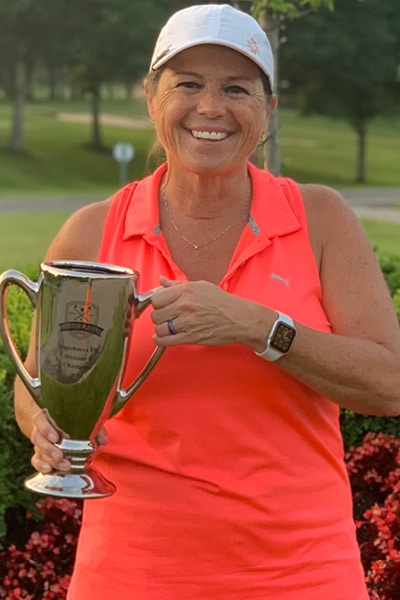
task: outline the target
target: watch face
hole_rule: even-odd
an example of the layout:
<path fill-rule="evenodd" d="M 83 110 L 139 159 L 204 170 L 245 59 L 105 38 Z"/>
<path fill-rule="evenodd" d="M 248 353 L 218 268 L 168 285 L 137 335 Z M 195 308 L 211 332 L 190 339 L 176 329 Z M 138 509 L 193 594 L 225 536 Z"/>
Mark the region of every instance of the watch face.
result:
<path fill-rule="evenodd" d="M 275 349 L 285 354 L 289 350 L 296 333 L 295 329 L 283 323 L 279 323 L 273 336 L 270 342 L 270 346 Z"/>

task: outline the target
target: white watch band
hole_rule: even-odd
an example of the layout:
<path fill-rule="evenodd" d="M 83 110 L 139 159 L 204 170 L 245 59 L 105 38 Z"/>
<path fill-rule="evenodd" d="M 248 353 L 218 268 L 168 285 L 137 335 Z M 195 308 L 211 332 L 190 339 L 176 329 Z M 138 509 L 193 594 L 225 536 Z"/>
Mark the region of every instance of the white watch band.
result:
<path fill-rule="evenodd" d="M 278 316 L 272 327 L 267 339 L 266 349 L 262 353 L 255 352 L 256 355 L 268 361 L 273 362 L 277 360 L 282 357 L 286 353 L 274 348 L 270 345 L 275 333 L 278 328 L 282 323 L 290 327 L 295 331 L 295 326 L 292 318 L 285 314 L 277 311 Z"/>

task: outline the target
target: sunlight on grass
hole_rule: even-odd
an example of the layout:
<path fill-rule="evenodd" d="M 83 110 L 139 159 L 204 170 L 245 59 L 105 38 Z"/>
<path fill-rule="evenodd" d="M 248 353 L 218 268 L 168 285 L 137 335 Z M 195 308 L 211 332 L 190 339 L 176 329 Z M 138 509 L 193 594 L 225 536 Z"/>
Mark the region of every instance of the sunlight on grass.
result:
<path fill-rule="evenodd" d="M 130 126 L 122 127 L 103 125 L 101 129 L 103 135 L 104 151 L 96 151 L 88 146 L 91 135 L 91 123 L 65 122 L 56 118 L 58 113 L 70 113 L 72 119 L 75 113 L 89 113 L 89 104 L 84 102 L 43 102 L 27 103 L 25 126 L 26 153 L 19 155 L 5 150 L 10 131 L 11 113 L 10 105 L 0 101 L 0 197 L 29 196 L 61 196 L 66 193 L 86 194 L 98 193 L 106 197 L 118 184 L 118 167 L 112 157 L 111 151 L 114 144 L 119 141 L 128 141 L 135 147 L 135 158 L 129 165 L 129 179 L 141 178 L 145 171 L 146 156 L 154 140 L 154 132 L 152 128 L 145 130 Z M 317 116 L 301 117 L 293 110 L 284 108 L 279 111 L 280 125 L 281 153 L 283 174 L 303 182 L 319 182 L 339 188 L 355 186 L 356 154 L 357 137 L 346 122 Z M 400 186 L 400 174 L 398 168 L 398 141 L 400 137 L 400 119 L 388 121 L 381 119 L 373 122 L 370 127 L 367 140 L 367 185 L 384 186 Z M 114 114 L 120 116 L 143 118 L 146 113 L 144 101 L 115 100 L 102 102 L 102 114 Z"/>
<path fill-rule="evenodd" d="M 400 256 L 400 223 L 385 223 L 362 219 L 361 222 L 377 254 L 387 254 Z"/>
<path fill-rule="evenodd" d="M 89 113 L 89 105 L 85 102 L 43 102 L 27 103 L 25 127 L 26 153 L 18 154 L 5 150 L 11 127 L 11 105 L 0 100 L 0 210 L 2 199 L 21 197 L 49 199 L 49 212 L 29 214 L 2 213 L 0 221 L 0 269 L 21 268 L 25 265 L 40 262 L 50 241 L 69 213 L 51 213 L 51 197 L 79 197 L 96 196 L 104 199 L 119 187 L 119 167 L 112 157 L 111 150 L 117 141 L 128 141 L 135 147 L 135 156 L 128 168 L 128 179 L 143 178 L 147 154 L 154 140 L 153 128 L 146 129 L 106 125 L 102 126 L 104 149 L 96 152 L 88 146 L 91 132 L 90 123 L 65 122 L 56 118 L 58 113 Z M 356 155 L 356 136 L 346 122 L 317 116 L 301 118 L 294 110 L 280 109 L 280 139 L 283 174 L 302 182 L 320 182 L 341 189 L 354 186 Z M 377 119 L 368 127 L 367 168 L 368 185 L 383 186 L 400 186 L 400 173 L 398 167 L 398 141 L 400 137 L 400 119 Z M 400 226 L 393 223 L 362 222 L 373 245 L 380 251 L 399 255 Z M 102 113 L 141 118 L 147 113 L 144 101 L 114 100 L 102 102 Z"/>
<path fill-rule="evenodd" d="M 38 265 L 42 260 L 50 242 L 62 224 L 70 214 L 66 212 L 61 212 L 57 213 L 5 213 L 1 215 L 0 224 L 0 272 L 11 268 L 14 269 L 22 270 L 28 265 Z"/>

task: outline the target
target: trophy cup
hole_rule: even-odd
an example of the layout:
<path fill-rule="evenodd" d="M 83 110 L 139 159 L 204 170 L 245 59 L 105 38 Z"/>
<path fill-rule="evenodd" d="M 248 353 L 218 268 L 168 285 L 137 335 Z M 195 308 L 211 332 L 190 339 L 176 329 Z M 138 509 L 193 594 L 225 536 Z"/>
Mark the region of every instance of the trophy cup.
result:
<path fill-rule="evenodd" d="M 164 349 L 156 347 L 135 381 L 125 390 L 121 386 L 128 354 L 128 342 L 134 322 L 149 305 L 154 289 L 143 295 L 137 293 L 138 273 L 132 270 L 102 263 L 79 261 L 51 261 L 42 263 L 37 284 L 15 269 L 7 271 L 0 276 L 0 332 L 6 349 L 23 383 L 39 406 L 46 409 L 65 435 L 57 445 L 71 462 L 70 472 L 53 471 L 49 474 L 37 473 L 25 481 L 26 488 L 37 493 L 70 498 L 96 498 L 111 495 L 116 487 L 90 464 L 96 448 L 96 436 L 106 419 L 118 412 L 147 377 L 161 356 Z M 36 327 L 37 377 L 32 377 L 25 367 L 12 338 L 7 318 L 6 291 L 13 284 L 23 290 L 36 310 Z"/>

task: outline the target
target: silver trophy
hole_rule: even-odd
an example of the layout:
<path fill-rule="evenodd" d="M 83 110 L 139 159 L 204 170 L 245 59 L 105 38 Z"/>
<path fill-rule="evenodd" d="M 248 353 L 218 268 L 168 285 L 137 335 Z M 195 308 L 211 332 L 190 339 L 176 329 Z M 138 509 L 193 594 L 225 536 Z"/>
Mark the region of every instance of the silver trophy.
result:
<path fill-rule="evenodd" d="M 22 381 L 39 406 L 46 409 L 65 435 L 57 445 L 71 462 L 70 472 L 66 473 L 59 471 L 48 474 L 36 474 L 26 480 L 25 485 L 30 491 L 55 496 L 87 499 L 107 496 L 115 492 L 115 486 L 90 464 L 96 448 L 96 436 L 106 419 L 117 413 L 147 377 L 165 350 L 157 346 L 137 378 L 127 389 L 120 388 L 128 357 L 128 343 L 134 322 L 149 304 L 154 289 L 143 295 L 137 294 L 138 273 L 129 269 L 101 263 L 78 261 L 54 261 L 41 263 L 38 281 L 33 282 L 19 271 L 9 270 L 0 275 L 0 331 L 6 349 Z M 25 292 L 36 311 L 37 376 L 33 377 L 26 369 L 12 338 L 7 317 L 6 292 L 10 285 L 16 285 Z"/>

